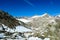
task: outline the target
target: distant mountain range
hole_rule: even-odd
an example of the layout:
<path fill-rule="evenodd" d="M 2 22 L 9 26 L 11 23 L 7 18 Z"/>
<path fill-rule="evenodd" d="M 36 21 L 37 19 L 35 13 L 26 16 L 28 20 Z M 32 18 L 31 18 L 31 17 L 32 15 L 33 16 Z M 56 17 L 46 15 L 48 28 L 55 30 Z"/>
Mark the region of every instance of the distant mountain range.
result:
<path fill-rule="evenodd" d="M 60 35 L 59 34 L 60 34 L 60 15 L 57 15 L 57 16 L 51 16 L 51 15 L 49 15 L 48 13 L 46 13 L 42 15 L 36 15 L 31 17 L 13 17 L 13 16 L 11 16 L 10 14 L 8 14 L 8 12 L 5 12 L 5 11 L 0 10 L 0 27 L 2 27 L 3 30 L 2 31 L 0 30 L 0 34 L 2 32 L 6 33 L 6 32 L 9 33 L 10 32 L 11 35 L 14 34 L 15 32 L 20 32 L 18 33 L 19 34 L 19 33 L 23 33 L 24 34 L 24 33 L 30 33 L 30 35 L 29 36 L 33 36 L 33 37 L 40 37 L 41 38 L 41 37 L 44 37 L 45 38 L 45 37 L 51 38 L 51 40 L 56 39 L 56 40 L 59 40 L 60 39 Z M 10 29 L 15 30 L 14 33 L 11 33 L 12 31 Z M 11 28 L 9 29 L 10 31 L 7 31 L 6 28 Z M 23 27 L 22 30 L 19 27 Z M 25 30 L 24 30 L 24 27 L 25 27 Z M 22 32 L 23 29 L 24 31 Z M 27 31 L 26 29 L 28 29 Z M 32 35 L 31 33 L 33 33 Z M 17 31 L 17 30 L 19 30 Z M 17 27 L 18 27 L 18 28 Z M 16 28 L 16 29 L 15 29 Z M 21 30 L 21 31 L 20 31 Z M 17 35 L 17 34 L 16 35 Z M 51 38 L 52 37 L 52 38 Z"/>

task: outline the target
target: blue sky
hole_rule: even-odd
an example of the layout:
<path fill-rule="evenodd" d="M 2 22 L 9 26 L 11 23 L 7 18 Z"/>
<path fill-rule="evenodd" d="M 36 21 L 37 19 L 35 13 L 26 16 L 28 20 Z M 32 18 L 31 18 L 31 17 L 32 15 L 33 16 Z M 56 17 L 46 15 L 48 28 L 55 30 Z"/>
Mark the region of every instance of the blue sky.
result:
<path fill-rule="evenodd" d="M 55 16 L 53 15 L 57 15 L 60 14 L 60 0 L 0 0 L 0 9 L 5 11 L 14 16 L 30 16 L 37 15 L 41 15 L 45 13 L 50 13 L 48 14 Z"/>

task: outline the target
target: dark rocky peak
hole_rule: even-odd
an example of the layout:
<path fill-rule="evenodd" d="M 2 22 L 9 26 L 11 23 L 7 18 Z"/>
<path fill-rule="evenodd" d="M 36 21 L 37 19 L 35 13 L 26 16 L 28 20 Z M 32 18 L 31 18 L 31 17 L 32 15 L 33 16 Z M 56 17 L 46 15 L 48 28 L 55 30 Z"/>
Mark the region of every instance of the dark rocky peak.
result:
<path fill-rule="evenodd" d="M 7 27 L 14 29 L 12 28 L 16 28 L 14 27 L 20 25 L 19 21 L 17 20 L 7 12 L 0 10 L 0 23 L 4 24 L 5 26 L 9 26 Z"/>

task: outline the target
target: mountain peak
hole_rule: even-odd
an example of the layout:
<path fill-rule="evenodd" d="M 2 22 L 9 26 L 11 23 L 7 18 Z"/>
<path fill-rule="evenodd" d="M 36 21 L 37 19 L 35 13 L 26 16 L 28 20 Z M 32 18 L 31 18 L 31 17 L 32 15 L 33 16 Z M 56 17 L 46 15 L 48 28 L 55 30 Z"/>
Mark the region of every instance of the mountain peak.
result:
<path fill-rule="evenodd" d="M 47 13 L 42 14 L 44 15 L 37 15 L 30 17 L 33 18 L 44 17 L 52 17 Z"/>
<path fill-rule="evenodd" d="M 43 15 L 48 15 L 48 13 L 44 13 Z"/>
<path fill-rule="evenodd" d="M 41 17 L 38 15 L 36 15 L 31 18 L 34 18 Z"/>
<path fill-rule="evenodd" d="M 43 13 L 45 14 L 41 15 L 41 17 L 52 17 L 47 13 Z"/>

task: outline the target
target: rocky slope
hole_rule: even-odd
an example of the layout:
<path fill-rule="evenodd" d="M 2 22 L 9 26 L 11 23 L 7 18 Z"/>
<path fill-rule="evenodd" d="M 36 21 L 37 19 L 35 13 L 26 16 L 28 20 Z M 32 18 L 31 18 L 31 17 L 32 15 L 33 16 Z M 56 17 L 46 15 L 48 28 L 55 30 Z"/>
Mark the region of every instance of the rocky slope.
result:
<path fill-rule="evenodd" d="M 8 37 L 12 38 L 10 37 L 14 38 L 13 33 L 14 35 L 17 31 L 17 35 L 18 33 L 19 35 L 18 31 L 19 32 L 21 33 L 22 29 L 21 31 L 18 29 L 21 29 L 23 24 L 24 27 L 25 23 L 23 22 L 18 20 L 6 12 L 1 10 L 0 11 L 0 36 L 1 34 L 0 38 L 6 38 L 4 37 L 10 38 Z M 25 29 L 26 31 L 26 28 Z"/>
<path fill-rule="evenodd" d="M 17 20 L 12 16 L 8 14 L 8 13 L 1 10 L 0 11 L 0 24 L 3 24 L 9 27 L 9 28 L 13 28 L 11 29 L 16 28 L 14 27 L 20 25 L 18 20 Z"/>

